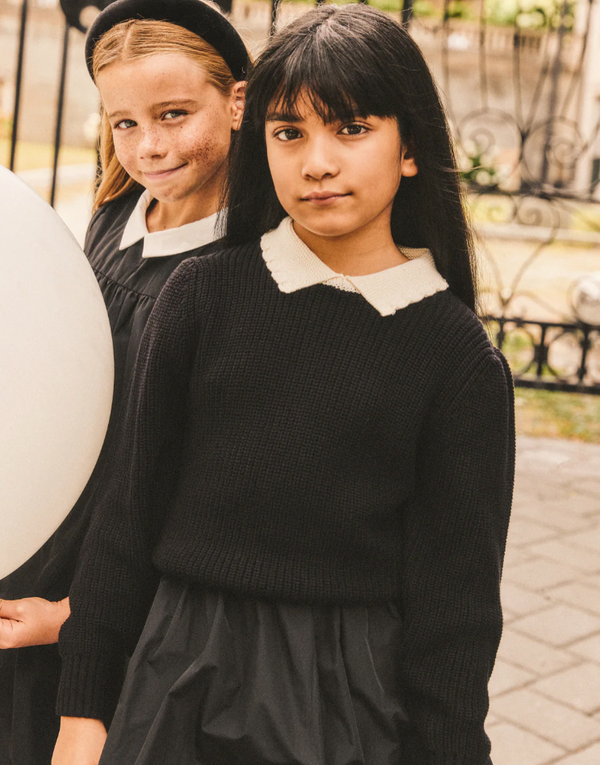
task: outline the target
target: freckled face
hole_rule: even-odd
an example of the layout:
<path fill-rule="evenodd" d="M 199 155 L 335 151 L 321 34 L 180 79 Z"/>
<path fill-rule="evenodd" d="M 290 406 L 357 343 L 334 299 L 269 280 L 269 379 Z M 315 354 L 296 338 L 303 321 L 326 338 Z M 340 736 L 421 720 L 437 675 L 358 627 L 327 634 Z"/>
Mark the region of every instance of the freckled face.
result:
<path fill-rule="evenodd" d="M 389 227 L 393 202 L 402 176 L 416 175 L 417 169 L 414 160 L 408 157 L 402 147 L 396 119 L 372 117 L 360 118 L 346 124 L 341 122 L 324 123 L 305 99 L 299 98 L 296 115 L 281 114 L 275 105 L 267 116 L 265 134 L 269 166 L 279 202 L 299 227 L 318 237 L 343 237 L 384 224 Z"/>
<path fill-rule="evenodd" d="M 129 175 L 161 202 L 178 202 L 191 197 L 213 193 L 220 188 L 226 171 L 226 160 L 230 144 L 231 130 L 238 127 L 241 116 L 240 100 L 233 95 L 225 96 L 210 83 L 204 68 L 180 53 L 154 55 L 145 58 L 111 64 L 98 74 L 97 83 L 111 126 L 117 158 Z"/>

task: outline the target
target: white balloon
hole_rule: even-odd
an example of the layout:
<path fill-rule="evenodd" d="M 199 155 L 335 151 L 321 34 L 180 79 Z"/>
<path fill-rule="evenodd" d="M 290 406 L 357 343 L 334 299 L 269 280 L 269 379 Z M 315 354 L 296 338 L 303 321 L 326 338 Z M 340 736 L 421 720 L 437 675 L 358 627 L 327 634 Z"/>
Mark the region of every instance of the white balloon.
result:
<path fill-rule="evenodd" d="M 82 250 L 53 209 L 7 169 L 0 167 L 0 579 L 25 562 L 54 532 L 72 508 L 90 476 L 99 455 L 108 423 L 113 390 L 114 364 L 109 321 L 98 284 Z"/>

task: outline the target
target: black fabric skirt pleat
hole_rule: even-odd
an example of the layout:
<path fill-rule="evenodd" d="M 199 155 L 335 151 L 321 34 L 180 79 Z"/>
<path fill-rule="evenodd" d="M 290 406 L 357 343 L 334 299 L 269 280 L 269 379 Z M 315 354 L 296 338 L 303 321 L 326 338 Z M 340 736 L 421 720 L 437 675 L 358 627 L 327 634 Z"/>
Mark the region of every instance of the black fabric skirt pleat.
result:
<path fill-rule="evenodd" d="M 270 602 L 206 589 L 171 579 L 163 579 L 128 672 L 100 765 L 404 765 L 402 741 L 408 724 L 398 685 L 397 661 L 401 624 L 397 610 L 392 603 L 363 606 L 315 606 Z"/>

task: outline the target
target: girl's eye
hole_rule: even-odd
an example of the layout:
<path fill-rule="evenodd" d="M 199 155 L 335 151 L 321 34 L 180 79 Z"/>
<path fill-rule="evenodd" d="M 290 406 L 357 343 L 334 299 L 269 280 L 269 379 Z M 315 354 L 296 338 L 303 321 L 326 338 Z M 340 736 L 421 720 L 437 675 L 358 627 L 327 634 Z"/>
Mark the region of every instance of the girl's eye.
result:
<path fill-rule="evenodd" d="M 283 142 L 287 142 L 295 140 L 301 136 L 300 132 L 293 128 L 285 128 L 274 134 L 275 138 Z"/>
<path fill-rule="evenodd" d="M 123 130 L 133 127 L 136 125 L 135 121 L 128 119 L 124 119 L 114 125 L 114 129 Z"/>
<path fill-rule="evenodd" d="M 352 123 L 343 127 L 340 131 L 342 134 L 352 136 L 361 135 L 369 131 L 365 126 L 356 123 Z"/>
<path fill-rule="evenodd" d="M 168 120 L 172 120 L 176 118 L 185 114 L 187 113 L 181 110 L 171 110 L 163 114 L 163 119 Z"/>

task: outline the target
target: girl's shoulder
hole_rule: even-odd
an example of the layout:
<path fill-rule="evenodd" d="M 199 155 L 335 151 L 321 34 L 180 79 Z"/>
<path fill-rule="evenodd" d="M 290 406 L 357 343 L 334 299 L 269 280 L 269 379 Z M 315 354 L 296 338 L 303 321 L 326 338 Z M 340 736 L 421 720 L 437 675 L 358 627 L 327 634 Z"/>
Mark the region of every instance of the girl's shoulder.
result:
<path fill-rule="evenodd" d="M 116 236 L 123 230 L 144 189 L 140 187 L 113 200 L 104 203 L 94 212 L 88 226 L 85 240 L 84 251 L 89 255 L 94 249 L 98 242 L 106 240 L 109 234 Z"/>
<path fill-rule="evenodd" d="M 93 222 L 100 220 L 117 220 L 124 214 L 130 214 L 144 191 L 143 187 L 139 187 L 129 192 L 121 195 L 100 205 L 94 213 L 91 220 Z"/>
<path fill-rule="evenodd" d="M 219 292 L 239 289 L 256 282 L 255 272 L 262 262 L 259 240 L 242 245 L 228 246 L 219 240 L 204 246 L 199 254 L 189 256 L 179 263 L 170 275 L 167 284 L 171 290 L 183 290 L 214 297 Z"/>
<path fill-rule="evenodd" d="M 427 340 L 432 350 L 431 357 L 436 359 L 435 369 L 436 385 L 443 392 L 442 399 L 451 394 L 452 390 L 462 392 L 471 389 L 473 385 L 482 385 L 484 380 L 495 381 L 501 388 L 512 389 L 512 380 L 510 370 L 502 352 L 493 344 L 490 328 L 484 324 L 480 318 L 447 288 L 425 300 L 422 305 L 423 315 L 427 314 Z"/>
<path fill-rule="evenodd" d="M 455 352 L 460 350 L 465 351 L 469 349 L 489 350 L 493 348 L 488 331 L 479 316 L 470 309 L 462 300 L 452 293 L 450 289 L 445 289 L 426 299 L 423 303 L 423 311 L 429 315 L 429 324 L 434 326 L 437 341 Z"/>
<path fill-rule="evenodd" d="M 212 243 L 206 247 L 201 255 L 189 257 L 176 270 L 180 270 L 185 263 L 188 270 L 196 272 L 201 280 L 213 281 L 224 286 L 235 283 L 239 280 L 246 280 L 257 270 L 264 270 L 264 261 L 261 254 L 260 240 L 257 240 L 240 245 L 228 245 L 220 240 Z"/>

